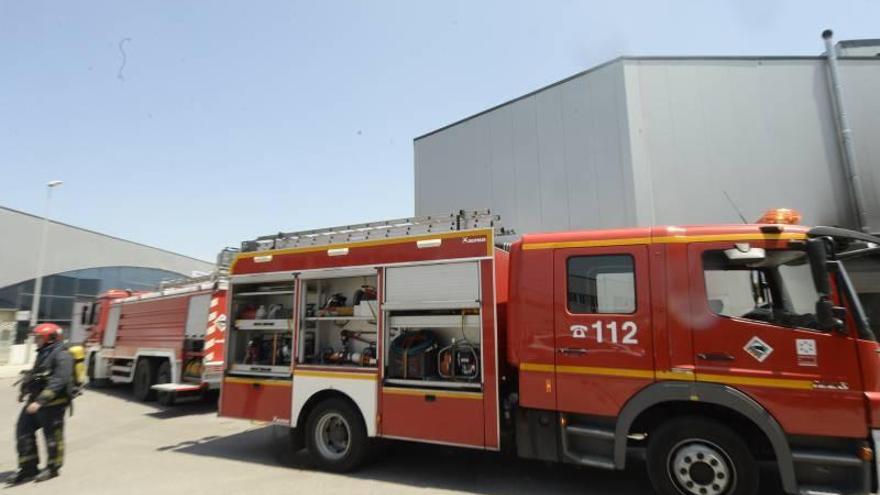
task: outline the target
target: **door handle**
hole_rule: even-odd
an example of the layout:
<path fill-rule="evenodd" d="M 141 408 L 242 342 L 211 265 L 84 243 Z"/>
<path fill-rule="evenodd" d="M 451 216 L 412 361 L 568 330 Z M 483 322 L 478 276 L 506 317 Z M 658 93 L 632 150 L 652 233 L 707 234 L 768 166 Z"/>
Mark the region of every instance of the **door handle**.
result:
<path fill-rule="evenodd" d="M 734 356 L 728 353 L 724 352 L 711 352 L 707 353 L 698 353 L 697 356 L 698 359 L 708 361 L 731 361 L 736 360 Z"/>
<path fill-rule="evenodd" d="M 581 348 L 564 347 L 557 350 L 560 354 L 575 355 L 582 355 L 587 353 L 587 349 Z"/>
<path fill-rule="evenodd" d="M 436 395 L 430 394 L 426 394 L 424 397 L 425 401 L 428 402 L 435 402 L 436 400 Z"/>

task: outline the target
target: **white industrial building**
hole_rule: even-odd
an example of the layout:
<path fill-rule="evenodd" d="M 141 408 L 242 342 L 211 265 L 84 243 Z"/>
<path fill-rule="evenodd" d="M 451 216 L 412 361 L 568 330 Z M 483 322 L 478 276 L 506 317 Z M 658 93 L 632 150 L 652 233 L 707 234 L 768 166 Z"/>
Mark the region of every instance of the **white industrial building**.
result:
<path fill-rule="evenodd" d="M 740 222 L 728 196 L 751 222 L 769 208 L 790 207 L 804 213 L 803 223 L 857 227 L 856 218 L 824 57 L 622 57 L 414 139 L 416 215 L 462 209 L 490 208 L 501 215 L 505 226 L 521 232 L 648 225 Z M 880 59 L 876 44 L 843 42 L 840 46 L 839 71 L 844 105 L 851 127 L 867 229 L 880 233 Z"/>
<path fill-rule="evenodd" d="M 91 300 L 100 292 L 112 288 L 139 290 L 155 289 L 162 281 L 178 279 L 212 271 L 214 267 L 212 263 L 130 241 L 53 221 L 48 224 L 48 237 L 38 318 L 39 322 L 55 322 L 69 329 L 78 325 L 75 316 L 78 305 Z M 27 313 L 31 308 L 38 262 L 37 257 L 43 223 L 43 218 L 0 206 L 0 231 L 5 242 L 0 243 L 0 365 L 8 360 L 11 347 L 15 341 L 20 342 L 28 329 Z"/>

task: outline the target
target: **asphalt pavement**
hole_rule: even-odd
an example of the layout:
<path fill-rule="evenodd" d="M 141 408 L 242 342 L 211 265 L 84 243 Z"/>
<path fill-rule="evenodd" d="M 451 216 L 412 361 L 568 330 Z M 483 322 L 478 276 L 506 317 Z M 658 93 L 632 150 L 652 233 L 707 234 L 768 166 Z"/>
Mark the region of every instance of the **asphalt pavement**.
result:
<path fill-rule="evenodd" d="M 88 391 L 76 400 L 73 416 L 66 419 L 66 461 L 60 478 L 8 488 L 4 493 L 113 494 L 152 495 L 170 493 L 190 494 L 261 493 L 307 494 L 314 493 L 380 494 L 385 495 L 421 493 L 428 494 L 466 493 L 490 495 L 538 493 L 635 495 L 652 493 L 643 470 L 637 466 L 628 472 L 610 472 L 508 458 L 495 453 L 401 442 L 388 442 L 378 446 L 366 466 L 354 473 L 340 475 L 314 471 L 305 452 L 292 453 L 287 445 L 285 428 L 217 417 L 215 404 L 199 402 L 166 408 L 134 401 L 125 387 Z M 8 442 L 0 442 L 0 479 L 15 471 L 14 425 L 20 410 L 12 377 L 0 379 L 0 428 L 6 428 Z"/>

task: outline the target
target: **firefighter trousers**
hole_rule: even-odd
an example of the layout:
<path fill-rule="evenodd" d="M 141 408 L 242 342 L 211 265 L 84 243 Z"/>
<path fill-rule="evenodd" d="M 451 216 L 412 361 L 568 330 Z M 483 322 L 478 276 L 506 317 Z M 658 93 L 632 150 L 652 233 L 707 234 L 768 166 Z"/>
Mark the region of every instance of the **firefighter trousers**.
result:
<path fill-rule="evenodd" d="M 23 408 L 18 419 L 16 431 L 19 469 L 28 472 L 34 472 L 38 471 L 39 457 L 36 440 L 36 432 L 42 428 L 47 448 L 47 468 L 58 470 L 63 465 L 64 446 L 63 433 L 66 404 L 42 406 L 35 414 L 30 414 Z"/>

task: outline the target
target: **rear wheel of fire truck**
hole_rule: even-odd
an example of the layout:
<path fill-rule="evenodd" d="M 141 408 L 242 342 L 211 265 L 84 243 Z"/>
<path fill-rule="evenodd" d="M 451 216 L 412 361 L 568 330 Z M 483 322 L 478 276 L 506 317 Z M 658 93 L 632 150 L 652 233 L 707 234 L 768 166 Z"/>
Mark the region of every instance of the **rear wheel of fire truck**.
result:
<path fill-rule="evenodd" d="M 660 426 L 648 436 L 647 461 L 648 473 L 656 491 L 662 495 L 753 495 L 758 493 L 758 471 L 756 463 L 746 443 L 729 428 L 720 422 L 697 417 L 683 417 L 671 421 Z"/>
<path fill-rule="evenodd" d="M 142 401 L 150 401 L 155 400 L 155 391 L 151 388 L 155 381 L 155 373 L 153 363 L 148 359 L 141 358 L 137 363 L 135 370 L 133 384 L 133 391 L 136 398 Z"/>
<path fill-rule="evenodd" d="M 166 360 L 162 363 L 158 369 L 156 377 L 156 384 L 171 383 L 171 367 L 170 362 Z M 173 392 L 167 391 L 157 391 L 156 395 L 158 402 L 164 406 L 173 406 L 177 395 Z"/>
<path fill-rule="evenodd" d="M 360 416 L 347 402 L 340 399 L 330 399 L 318 404 L 309 415 L 305 433 L 308 451 L 321 469 L 336 472 L 344 472 L 352 470 L 362 462 L 367 449 L 367 440 L 366 429 Z"/>

